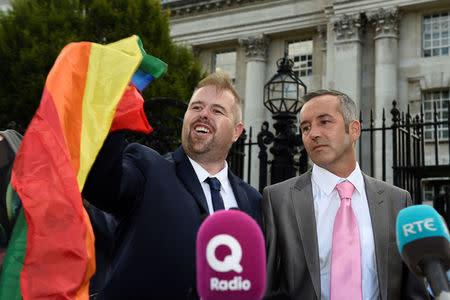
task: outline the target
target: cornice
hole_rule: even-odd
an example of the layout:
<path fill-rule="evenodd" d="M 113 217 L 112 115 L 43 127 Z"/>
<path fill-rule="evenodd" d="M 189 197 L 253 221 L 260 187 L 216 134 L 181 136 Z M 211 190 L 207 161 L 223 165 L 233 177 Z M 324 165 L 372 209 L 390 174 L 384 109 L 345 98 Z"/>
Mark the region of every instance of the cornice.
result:
<path fill-rule="evenodd" d="M 170 9 L 172 18 L 191 16 L 207 13 L 226 10 L 227 9 L 245 6 L 246 5 L 254 5 L 258 3 L 267 2 L 267 0 L 199 0 L 173 0 L 163 4 L 163 9 Z"/>
<path fill-rule="evenodd" d="M 312 30 L 321 24 L 326 24 L 327 20 L 324 14 L 319 11 L 309 12 L 301 15 L 291 14 L 279 14 L 284 9 L 279 7 L 272 12 L 275 17 L 258 19 L 253 18 L 252 14 L 246 11 L 229 15 L 225 14 L 214 18 L 206 18 L 185 23 L 172 22 L 171 35 L 174 41 L 182 44 L 186 43 L 201 47 L 203 45 L 221 43 L 228 41 L 235 41 L 244 36 L 250 36 L 259 34 L 263 34 L 271 38 L 274 34 L 275 36 L 280 32 L 284 32 L 295 31 L 304 28 L 309 28 Z"/>
<path fill-rule="evenodd" d="M 176 43 L 187 44 L 201 48 L 210 45 L 229 43 L 236 44 L 241 37 L 262 34 L 270 38 L 276 38 L 282 34 L 299 32 L 306 30 L 312 31 L 319 26 L 320 38 L 326 34 L 326 26 L 335 32 L 336 43 L 360 42 L 365 29 L 372 30 L 367 26 L 372 24 L 375 31 L 375 38 L 394 36 L 396 31 L 395 18 L 388 13 L 383 16 L 378 12 L 380 7 L 389 13 L 393 8 L 401 12 L 403 7 L 410 9 L 412 4 L 424 6 L 431 5 L 436 0 L 325 0 L 321 2 L 313 0 L 172 0 L 163 5 L 172 11 L 171 24 L 171 36 Z M 173 11 L 180 10 L 179 14 Z"/>
<path fill-rule="evenodd" d="M 342 1 L 334 0 L 330 6 L 332 6 L 335 15 L 340 15 L 345 14 L 349 15 L 357 13 L 372 11 L 376 10 L 381 7 L 387 9 L 396 7 L 400 9 L 405 8 L 414 7 L 412 6 L 419 7 L 433 5 L 437 5 L 438 1 L 434 0 L 374 0 L 352 0 Z"/>

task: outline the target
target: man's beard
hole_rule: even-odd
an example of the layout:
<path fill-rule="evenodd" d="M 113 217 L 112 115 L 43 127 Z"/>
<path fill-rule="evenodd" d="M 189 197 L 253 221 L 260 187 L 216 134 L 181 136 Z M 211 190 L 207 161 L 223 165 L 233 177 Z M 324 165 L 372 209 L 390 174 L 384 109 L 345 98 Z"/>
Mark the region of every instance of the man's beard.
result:
<path fill-rule="evenodd" d="M 209 141 L 197 142 L 195 142 L 191 135 L 191 133 L 189 133 L 187 137 L 186 145 L 188 149 L 187 148 L 188 151 L 191 156 L 195 156 L 197 157 L 203 154 L 210 152 L 214 149 L 215 139 L 214 135 Z"/>

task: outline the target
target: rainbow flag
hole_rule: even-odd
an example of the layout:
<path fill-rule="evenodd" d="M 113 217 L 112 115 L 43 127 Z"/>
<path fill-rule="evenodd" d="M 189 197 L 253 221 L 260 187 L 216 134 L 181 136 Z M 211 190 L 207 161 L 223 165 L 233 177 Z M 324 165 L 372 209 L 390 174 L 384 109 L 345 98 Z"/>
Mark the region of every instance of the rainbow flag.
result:
<path fill-rule="evenodd" d="M 22 201 L 23 209 L 20 213 L 9 244 L 0 280 L 0 300 L 31 299 L 88 299 L 89 280 L 95 271 L 95 255 L 93 230 L 82 202 L 81 192 L 90 169 L 109 131 L 126 128 L 147 132 L 151 130 L 143 111 L 143 100 L 135 84 L 129 84 L 136 73 L 150 75 L 147 82 L 166 73 L 167 65 L 158 59 L 146 54 L 139 37 L 133 36 L 108 45 L 102 45 L 89 42 L 71 43 L 62 50 L 47 78 L 40 105 L 26 132 L 14 163 L 11 179 L 11 184 Z"/>

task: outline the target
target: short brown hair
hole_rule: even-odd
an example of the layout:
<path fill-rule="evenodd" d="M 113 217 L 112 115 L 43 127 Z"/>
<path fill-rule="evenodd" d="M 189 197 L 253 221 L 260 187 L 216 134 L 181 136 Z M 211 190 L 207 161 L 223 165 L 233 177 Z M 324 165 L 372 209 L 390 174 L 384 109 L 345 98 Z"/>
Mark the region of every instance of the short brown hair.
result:
<path fill-rule="evenodd" d="M 324 95 L 331 95 L 335 96 L 339 99 L 340 103 L 340 111 L 343 117 L 345 125 L 346 130 L 348 133 L 348 128 L 350 123 L 354 120 L 358 120 L 358 116 L 356 103 L 346 94 L 342 92 L 336 90 L 328 89 L 321 89 L 309 93 L 303 96 L 303 99 L 305 103 L 313 98 L 318 97 Z"/>
<path fill-rule="evenodd" d="M 233 106 L 233 113 L 236 123 L 241 122 L 242 118 L 242 114 L 241 101 L 239 95 L 234 87 L 230 78 L 228 74 L 221 72 L 215 72 L 217 73 L 212 73 L 200 81 L 197 85 L 194 92 L 199 89 L 206 86 L 215 86 L 218 91 L 229 90 L 233 95 L 235 99 L 235 102 Z"/>

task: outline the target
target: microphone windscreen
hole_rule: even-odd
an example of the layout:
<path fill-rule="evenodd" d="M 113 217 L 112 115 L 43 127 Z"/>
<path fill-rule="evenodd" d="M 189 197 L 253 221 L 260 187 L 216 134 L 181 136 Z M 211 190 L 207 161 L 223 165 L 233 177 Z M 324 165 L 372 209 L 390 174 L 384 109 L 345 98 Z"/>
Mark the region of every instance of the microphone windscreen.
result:
<path fill-rule="evenodd" d="M 447 271 L 450 266 L 450 238 L 448 230 L 444 220 L 435 209 L 428 205 L 415 205 L 403 209 L 398 213 L 396 224 L 397 242 L 398 248 L 403 260 L 414 273 L 420 276 L 424 275 L 422 270 L 419 264 L 425 259 L 439 259 Z"/>
<path fill-rule="evenodd" d="M 266 285 L 266 260 L 264 240 L 262 232 L 257 223 L 247 214 L 238 210 L 221 210 L 209 216 L 201 225 L 198 232 L 196 244 L 197 288 L 201 300 L 223 300 L 227 299 L 244 300 L 262 300 Z"/>

